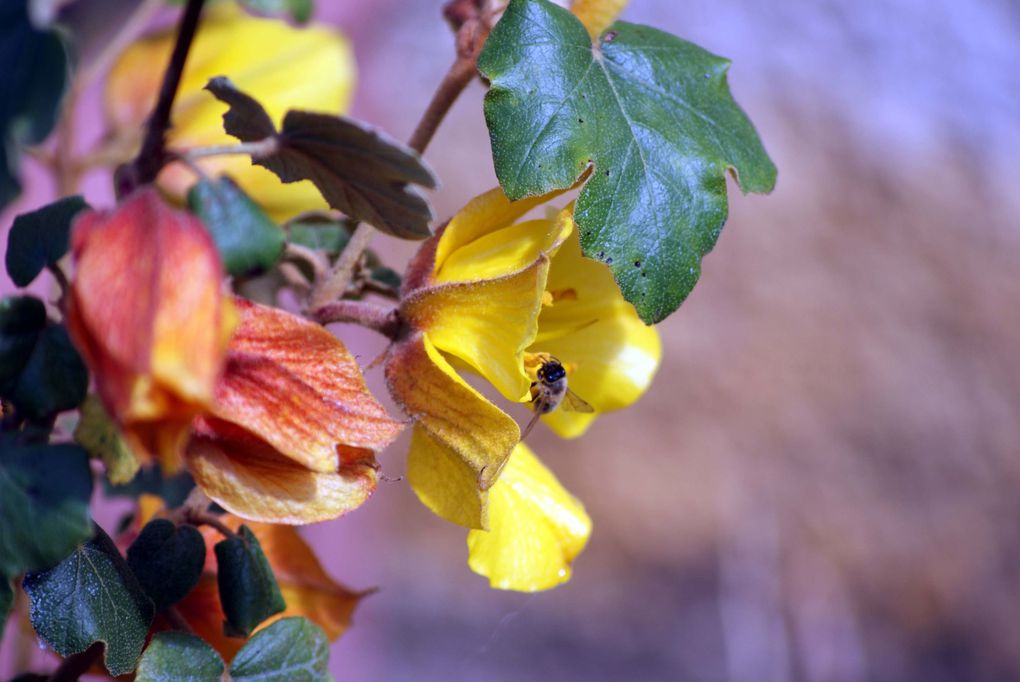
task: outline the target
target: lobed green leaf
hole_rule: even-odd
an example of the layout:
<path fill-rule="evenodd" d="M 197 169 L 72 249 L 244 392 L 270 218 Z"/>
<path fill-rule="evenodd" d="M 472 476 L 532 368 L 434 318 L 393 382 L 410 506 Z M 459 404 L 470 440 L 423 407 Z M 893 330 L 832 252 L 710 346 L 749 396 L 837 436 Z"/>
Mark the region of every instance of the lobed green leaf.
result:
<path fill-rule="evenodd" d="M 96 395 L 89 395 L 81 405 L 79 419 L 73 434 L 74 440 L 86 450 L 91 456 L 102 460 L 106 468 L 107 479 L 114 484 L 124 484 L 130 482 L 140 470 L 140 461 L 124 440 L 115 424 Z"/>
<path fill-rule="evenodd" d="M 28 570 L 48 569 L 61 561 L 78 545 L 92 536 L 92 526 L 88 507 L 92 491 L 92 478 L 87 454 L 77 446 L 65 444 L 19 444 L 8 434 L 0 438 L 0 579 L 13 576 Z"/>
<path fill-rule="evenodd" d="M 198 582 L 203 570 L 206 554 L 205 542 L 201 534 L 193 525 L 177 525 L 166 519 L 155 519 L 147 523 L 127 551 L 127 562 L 147 596 L 152 600 L 158 613 L 184 598 Z"/>
<path fill-rule="evenodd" d="M 9 232 L 5 260 L 6 268 L 13 282 L 20 287 L 28 286 L 46 266 L 54 266 L 68 251 L 72 221 L 81 211 L 90 208 L 81 196 L 75 195 L 64 198 L 31 212 L 17 215 Z"/>
<path fill-rule="evenodd" d="M 111 540 L 102 529 L 96 527 L 95 536 L 55 567 L 46 571 L 25 574 L 23 588 L 29 598 L 31 623 L 37 634 L 58 654 L 66 656 L 83 651 L 95 642 L 105 643 L 104 662 L 107 669 L 113 676 L 126 674 L 134 670 L 144 646 L 153 615 L 153 604 L 146 596 L 126 563 Z"/>
<path fill-rule="evenodd" d="M 125 497 L 136 499 L 143 494 L 150 494 L 159 496 L 165 501 L 168 508 L 180 507 L 194 487 L 194 482 L 191 476 L 185 470 L 168 477 L 163 475 L 159 464 L 155 463 L 142 469 L 129 483 L 118 485 L 113 484 L 109 481 L 104 481 L 104 495 L 111 497 Z"/>
<path fill-rule="evenodd" d="M 237 535 L 219 542 L 214 548 L 218 563 L 217 578 L 221 603 L 227 622 L 227 630 L 246 637 L 261 623 L 269 617 L 284 610 L 286 606 L 271 567 L 256 537 L 247 526 L 242 525 Z"/>
<path fill-rule="evenodd" d="M 284 243 L 284 233 L 232 179 L 225 176 L 215 180 L 201 180 L 189 190 L 187 198 L 189 207 L 201 220 L 213 238 L 227 271 L 235 277 L 256 274 L 272 269 L 281 254 Z"/>
<path fill-rule="evenodd" d="M 0 395 L 7 396 L 13 391 L 18 379 L 31 356 L 40 332 L 44 329 L 47 323 L 46 308 L 40 299 L 30 296 L 13 296 L 0 299 Z"/>
<path fill-rule="evenodd" d="M 360 222 L 366 222 L 391 235 L 408 239 L 424 239 L 430 235 L 428 225 L 432 218 L 430 205 L 411 185 L 434 188 L 437 181 L 415 151 L 356 120 L 327 114 L 295 110 L 287 111 L 279 133 L 262 106 L 255 100 L 239 90 L 224 76 L 210 79 L 205 88 L 230 107 L 223 117 L 225 132 L 245 142 L 257 142 L 273 137 L 277 144 L 276 152 L 253 156 L 253 162 L 272 171 L 285 183 L 308 180 L 314 183 L 330 206 Z"/>
<path fill-rule="evenodd" d="M 220 682 L 223 678 L 225 664 L 215 649 L 203 640 L 195 635 L 178 631 L 168 631 L 155 634 L 146 648 L 139 663 L 135 678 L 136 682 Z"/>
<path fill-rule="evenodd" d="M 491 33 L 478 60 L 478 69 L 492 83 L 484 104 L 497 177 L 508 198 L 515 200 L 573 186 L 590 167 L 591 173 L 577 199 L 574 214 L 585 256 L 608 264 L 622 292 L 646 323 L 658 322 L 675 310 L 692 290 L 700 274 L 702 258 L 714 245 L 727 215 L 726 172 L 732 170 L 744 192 L 770 192 L 777 173 L 749 119 L 731 97 L 726 78 L 729 62 L 677 37 L 649 27 L 619 21 L 602 34 L 596 46 L 579 20 L 572 13 L 546 0 L 513 0 Z"/>
<path fill-rule="evenodd" d="M 230 668 L 231 679 L 235 682 L 316 682 L 329 679 L 327 670 L 329 651 L 329 642 L 324 632 L 319 627 L 303 617 L 290 617 L 280 619 L 255 634 L 235 656 Z"/>
<path fill-rule="evenodd" d="M 31 353 L 8 396 L 12 403 L 28 417 L 41 420 L 63 411 L 79 406 L 86 396 L 88 385 L 88 371 L 63 325 L 49 325 L 40 332 Z"/>
<path fill-rule="evenodd" d="M 0 2 L 0 64 L 4 65 L 0 72 L 0 210 L 21 192 L 18 159 L 21 147 L 40 143 L 49 135 L 57 120 L 60 103 L 69 80 L 69 56 L 63 40 L 57 31 L 36 29 L 32 24 L 27 13 L 27 2 Z"/>

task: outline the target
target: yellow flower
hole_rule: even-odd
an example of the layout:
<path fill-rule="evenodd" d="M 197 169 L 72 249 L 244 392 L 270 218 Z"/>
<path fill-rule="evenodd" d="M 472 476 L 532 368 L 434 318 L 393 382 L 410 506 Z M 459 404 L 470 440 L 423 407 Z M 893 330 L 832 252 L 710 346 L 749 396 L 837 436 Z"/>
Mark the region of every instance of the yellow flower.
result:
<path fill-rule="evenodd" d="M 288 109 L 303 109 L 338 114 L 348 107 L 355 79 L 353 55 L 348 41 L 339 32 L 317 24 L 298 29 L 278 20 L 249 16 L 230 2 L 206 10 L 191 48 L 172 114 L 172 126 L 167 138 L 168 147 L 177 149 L 224 144 L 237 144 L 237 140 L 223 132 L 222 114 L 228 107 L 203 89 L 210 78 L 221 75 L 229 77 L 237 87 L 259 100 L 278 126 Z M 106 113 L 109 127 L 118 147 L 137 150 L 144 123 L 151 111 L 161 81 L 155 75 L 169 59 L 174 40 L 173 29 L 137 41 L 126 49 L 110 72 L 106 87 Z M 329 208 L 316 188 L 308 181 L 284 184 L 271 172 L 253 164 L 245 155 L 202 158 L 199 164 L 210 175 L 228 174 L 276 220 L 283 221 L 303 211 Z M 177 163 L 167 166 L 157 180 L 161 189 L 180 201 L 196 179 L 194 173 Z"/>
<path fill-rule="evenodd" d="M 569 385 L 595 408 L 596 414 L 569 413 L 561 407 L 543 418 L 563 437 L 580 436 L 598 413 L 618 409 L 634 402 L 647 388 L 660 360 L 659 335 L 640 321 L 631 305 L 622 298 L 606 265 L 583 258 L 569 207 L 547 218 L 521 221 L 525 214 L 551 197 L 545 196 L 510 203 L 499 188 L 473 199 L 440 233 L 425 243 L 406 274 L 399 314 L 407 330 L 388 352 L 387 377 L 393 396 L 416 421 L 408 459 L 408 480 L 423 503 L 442 517 L 473 529 L 469 537 L 471 567 L 500 588 L 532 591 L 552 587 L 570 578 L 569 564 L 585 545 L 591 525 L 582 508 L 519 440 L 517 423 L 461 378 L 456 369 L 472 370 L 486 379 L 509 401 L 527 402 L 539 362 L 552 354 L 568 369 Z"/>
<path fill-rule="evenodd" d="M 487 494 L 521 435 L 516 422 L 461 378 L 452 363 L 477 371 L 514 402 L 526 399 L 531 381 L 523 366 L 524 351 L 535 337 L 549 263 L 549 256 L 574 229 L 570 211 L 563 211 L 556 219 L 514 222 L 546 197 L 510 203 L 498 188 L 472 201 L 451 221 L 441 235 L 427 241 L 407 272 L 399 313 L 409 332 L 389 350 L 385 372 L 392 395 L 416 421 L 408 462 L 408 479 L 423 503 L 443 518 L 471 528 L 487 528 Z"/>
<path fill-rule="evenodd" d="M 608 268 L 602 263 L 582 257 L 579 239 L 576 235 L 566 241 L 553 257 L 548 276 L 544 305 L 539 319 L 536 337 L 525 353 L 525 366 L 536 367 L 542 357 L 550 355 L 561 361 L 568 371 L 568 387 L 595 409 L 594 414 L 571 411 L 565 406 L 544 415 L 541 419 L 561 437 L 572 438 L 581 435 L 599 414 L 627 407 L 635 402 L 649 386 L 661 360 L 661 344 L 657 331 L 642 322 L 631 304 L 624 300 Z"/>
<path fill-rule="evenodd" d="M 591 532 L 591 522 L 580 502 L 570 495 L 524 444 L 518 444 L 499 479 L 489 492 L 489 531 L 472 530 L 468 533 L 469 565 L 472 570 L 489 578 L 492 588 L 532 592 L 552 588 L 571 579 L 571 562 L 583 549 Z"/>

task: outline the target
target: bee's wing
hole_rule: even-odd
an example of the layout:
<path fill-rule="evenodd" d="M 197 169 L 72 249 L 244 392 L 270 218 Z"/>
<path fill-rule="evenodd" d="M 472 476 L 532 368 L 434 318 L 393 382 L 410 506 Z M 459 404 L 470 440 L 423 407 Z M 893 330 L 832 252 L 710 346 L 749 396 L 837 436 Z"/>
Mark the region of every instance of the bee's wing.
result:
<path fill-rule="evenodd" d="M 595 410 L 591 405 L 568 388 L 565 395 L 565 399 L 561 406 L 566 411 L 585 413 L 593 413 Z"/>

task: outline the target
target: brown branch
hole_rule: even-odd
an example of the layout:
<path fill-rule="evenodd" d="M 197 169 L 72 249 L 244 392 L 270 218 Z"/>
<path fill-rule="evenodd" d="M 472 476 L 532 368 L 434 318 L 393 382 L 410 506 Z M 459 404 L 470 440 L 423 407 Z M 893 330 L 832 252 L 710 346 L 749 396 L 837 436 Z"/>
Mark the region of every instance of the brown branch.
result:
<path fill-rule="evenodd" d="M 395 339 L 399 336 L 401 329 L 401 324 L 394 307 L 386 307 L 362 301 L 350 300 L 339 300 L 328 304 L 314 311 L 314 319 L 322 325 L 339 322 L 355 323 L 378 332 L 391 339 Z"/>
<path fill-rule="evenodd" d="M 188 54 L 197 29 L 205 0 L 188 0 L 180 21 L 175 44 L 162 83 L 157 101 L 148 121 L 145 135 L 138 155 L 130 165 L 122 169 L 117 180 L 118 193 L 122 195 L 141 185 L 152 183 L 169 158 L 165 146 L 166 131 L 170 127 L 172 107 L 184 70 Z"/>
<path fill-rule="evenodd" d="M 422 154 L 455 101 L 476 75 L 476 60 L 491 27 L 492 13 L 483 9 L 474 17 L 467 19 L 459 28 L 456 35 L 457 58 L 440 83 L 408 142 L 409 146 Z M 356 266 L 375 233 L 375 228 L 366 224 L 360 224 L 326 278 L 319 280 L 313 288 L 307 307 L 313 317 L 318 317 L 317 310 L 342 298 L 353 276 Z"/>

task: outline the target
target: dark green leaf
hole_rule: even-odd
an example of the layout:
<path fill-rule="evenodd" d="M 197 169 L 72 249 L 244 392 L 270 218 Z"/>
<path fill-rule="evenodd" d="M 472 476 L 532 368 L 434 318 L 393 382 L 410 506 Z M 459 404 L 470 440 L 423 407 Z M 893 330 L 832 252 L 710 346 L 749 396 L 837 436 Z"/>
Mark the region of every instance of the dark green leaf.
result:
<path fill-rule="evenodd" d="M 73 219 L 88 206 L 81 196 L 76 195 L 64 198 L 34 211 L 16 216 L 8 236 L 6 263 L 8 273 L 15 284 L 20 287 L 29 285 L 45 267 L 53 265 L 68 251 L 70 230 Z"/>
<path fill-rule="evenodd" d="M 206 89 L 231 106 L 224 115 L 224 126 L 227 133 L 245 142 L 257 142 L 275 136 L 278 147 L 274 153 L 253 156 L 253 162 L 272 171 L 285 182 L 312 180 L 329 205 L 356 220 L 366 222 L 387 233 L 401 238 L 422 239 L 429 236 L 428 224 L 433 216 L 428 202 L 410 186 L 415 184 L 430 188 L 435 187 L 435 178 L 416 152 L 355 120 L 326 114 L 292 110 L 285 115 L 281 132 L 277 133 L 268 115 L 258 102 L 236 89 L 227 78 L 217 77 L 208 82 Z"/>
<path fill-rule="evenodd" d="M 39 334 L 46 325 L 47 321 L 45 306 L 39 299 L 29 296 L 13 296 L 0 299 L 0 395 L 9 396 L 31 355 Z"/>
<path fill-rule="evenodd" d="M 352 234 L 352 229 L 348 220 L 337 220 L 328 215 L 306 214 L 286 223 L 287 241 L 332 255 L 340 253 L 346 246 Z"/>
<path fill-rule="evenodd" d="M 3 634 L 7 618 L 13 606 L 14 598 L 14 591 L 12 586 L 10 580 L 0 575 L 0 641 L 3 641 Z"/>
<path fill-rule="evenodd" d="M 105 464 L 107 478 L 111 483 L 122 484 L 130 482 L 140 469 L 139 460 L 123 439 L 117 427 L 104 408 L 99 398 L 90 394 L 81 405 L 80 416 L 73 435 L 75 441 L 88 451 L 91 456 L 102 460 Z"/>
<path fill-rule="evenodd" d="M 280 619 L 255 634 L 235 656 L 230 668 L 231 679 L 235 682 L 316 682 L 328 679 L 327 669 L 329 653 L 329 644 L 323 630 L 303 617 L 289 617 Z"/>
<path fill-rule="evenodd" d="M 40 419 L 77 406 L 84 400 L 88 385 L 88 371 L 62 325 L 51 325 L 43 330 L 10 395 L 11 400 L 19 410 L 30 417 Z"/>
<path fill-rule="evenodd" d="M 271 568 L 258 540 L 248 527 L 242 525 L 237 536 L 220 541 L 215 547 L 218 566 L 217 577 L 221 603 L 227 619 L 227 630 L 246 636 L 265 619 L 284 610 L 286 606 Z"/>
<path fill-rule="evenodd" d="M 87 454 L 77 446 L 65 444 L 18 445 L 5 438 L 0 441 L 0 577 L 15 575 L 27 570 L 38 570 L 52 567 L 62 560 L 78 545 L 92 536 L 92 528 L 88 507 L 92 489 L 92 480 Z"/>
<path fill-rule="evenodd" d="M 135 678 L 136 682 L 221 682 L 225 665 L 219 654 L 207 643 L 195 635 L 178 631 L 157 632 L 142 655 Z"/>
<path fill-rule="evenodd" d="M 164 477 L 158 462 L 152 466 L 145 467 L 128 483 L 124 485 L 113 485 L 108 481 L 104 481 L 104 494 L 110 497 L 127 497 L 136 499 L 143 494 L 152 494 L 161 497 L 166 503 L 168 508 L 175 508 L 180 506 L 194 487 L 194 481 L 188 473 L 183 471 L 170 477 Z"/>
<path fill-rule="evenodd" d="M 743 191 L 768 192 L 774 187 L 776 172 L 748 118 L 733 100 L 727 84 L 728 61 L 669 34 L 644 26 L 618 22 L 602 35 L 595 49 L 584 26 L 568 11 L 545 0 L 513 0 L 489 37 L 477 65 L 492 86 L 485 99 L 485 114 L 490 133 L 496 174 L 507 196 L 514 200 L 572 186 L 590 165 L 593 170 L 576 202 L 575 215 L 585 256 L 609 264 L 625 298 L 633 303 L 645 323 L 659 322 L 677 308 L 694 287 L 700 273 L 702 257 L 713 247 L 727 215 L 725 173 L 733 170 Z"/>
<path fill-rule="evenodd" d="M 172 606 L 185 597 L 197 583 L 202 573 L 206 554 L 205 543 L 201 534 L 195 527 L 188 525 L 179 526 L 166 519 L 154 519 L 145 526 L 127 551 L 127 561 L 145 592 L 153 602 L 158 613 Z"/>
<path fill-rule="evenodd" d="M 284 15 L 288 16 L 300 24 L 306 23 L 311 17 L 313 9 L 312 0 L 240 0 L 241 4 L 249 11 L 258 14 L 272 16 L 279 16 Z"/>
<path fill-rule="evenodd" d="M 226 268 L 231 275 L 240 276 L 260 273 L 272 268 L 281 254 L 284 241 L 283 231 L 227 176 L 214 181 L 202 180 L 191 188 L 187 198 L 190 209 L 199 216 L 214 240 Z"/>
<path fill-rule="evenodd" d="M 104 658 L 107 670 L 114 676 L 133 671 L 143 648 L 153 616 L 153 607 L 110 538 L 97 526 L 95 536 L 58 565 L 47 571 L 26 574 L 22 585 L 30 601 L 30 620 L 37 634 L 58 654 L 66 656 L 83 651 L 96 641 L 106 643 Z"/>
<path fill-rule="evenodd" d="M 0 64 L 4 65 L 0 72 L 0 209 L 20 192 L 18 161 L 21 147 L 40 143 L 48 136 L 56 122 L 62 97 L 68 81 L 68 54 L 58 32 L 37 30 L 30 22 L 26 2 L 9 1 L 0 3 Z"/>

